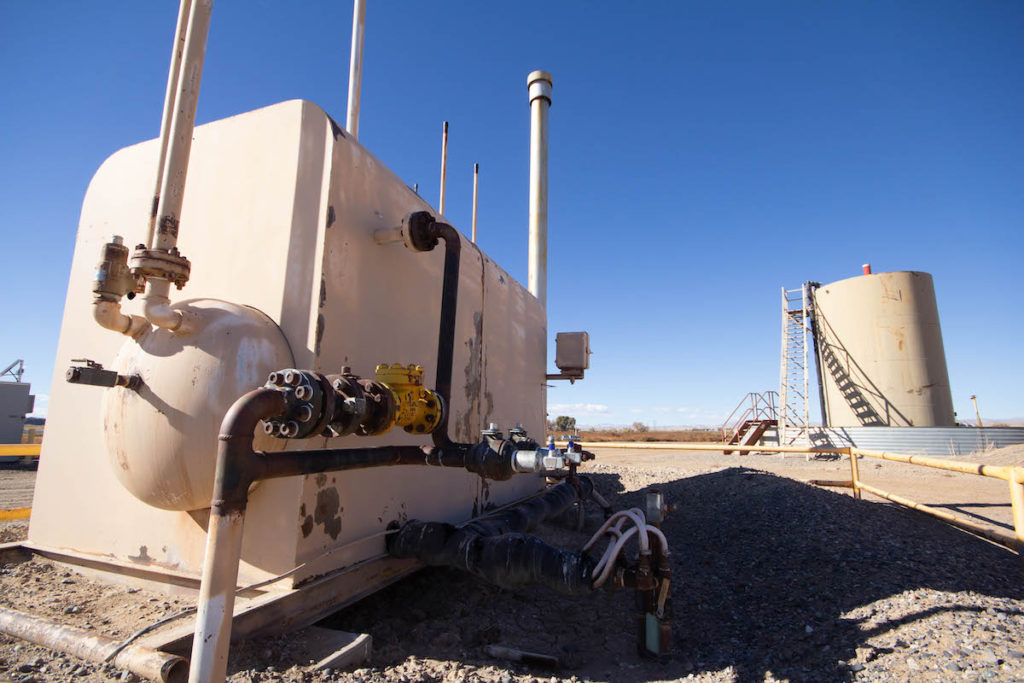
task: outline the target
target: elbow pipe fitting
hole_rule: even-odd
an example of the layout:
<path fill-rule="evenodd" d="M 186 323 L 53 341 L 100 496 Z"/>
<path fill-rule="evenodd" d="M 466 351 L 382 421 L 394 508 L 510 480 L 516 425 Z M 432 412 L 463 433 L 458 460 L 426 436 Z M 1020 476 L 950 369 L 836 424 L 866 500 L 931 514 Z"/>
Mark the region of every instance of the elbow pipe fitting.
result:
<path fill-rule="evenodd" d="M 150 324 L 145 318 L 135 315 L 128 315 L 121 312 L 120 302 L 97 299 L 94 303 L 93 314 L 94 320 L 103 327 L 123 334 L 132 338 L 137 338 L 150 328 Z"/>
<path fill-rule="evenodd" d="M 438 338 L 438 352 L 435 389 L 441 397 L 445 407 L 439 426 L 433 433 L 433 443 L 439 447 L 449 446 L 453 443 L 448 436 L 448 427 L 455 334 L 461 250 L 461 236 L 451 225 L 437 221 L 429 212 L 419 211 L 408 214 L 404 219 L 400 228 L 379 231 L 375 238 L 379 244 L 400 240 L 411 250 L 418 252 L 432 251 L 440 239 L 445 242 L 441 308 Z"/>
<path fill-rule="evenodd" d="M 184 316 L 182 312 L 171 308 L 169 297 L 160 294 L 148 293 L 143 296 L 143 311 L 145 319 L 154 325 L 174 332 L 185 333 L 184 323 Z"/>

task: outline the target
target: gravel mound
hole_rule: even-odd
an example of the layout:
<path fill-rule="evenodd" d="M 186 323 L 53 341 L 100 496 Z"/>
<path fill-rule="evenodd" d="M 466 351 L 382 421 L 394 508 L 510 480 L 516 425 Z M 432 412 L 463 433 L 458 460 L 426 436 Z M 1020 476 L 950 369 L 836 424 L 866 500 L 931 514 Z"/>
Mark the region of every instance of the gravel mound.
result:
<path fill-rule="evenodd" d="M 260 681 L 442 682 L 609 681 L 953 681 L 1024 680 L 1024 596 L 1021 561 L 1016 555 L 919 514 L 884 503 L 863 500 L 745 467 L 689 469 L 596 464 L 588 468 L 599 490 L 618 508 L 642 505 L 645 491 L 657 487 L 677 509 L 662 526 L 672 545 L 674 653 L 662 662 L 636 656 L 634 596 L 623 592 L 569 598 L 538 587 L 509 593 L 454 571 L 429 568 L 320 623 L 327 627 L 372 634 L 375 653 L 369 665 L 352 672 L 308 670 L 309 661 L 298 660 L 301 644 L 289 635 L 247 642 L 233 648 L 229 679 L 236 683 Z M 53 654 L 0 637 L 0 679 L 46 681 L 117 679 L 118 673 L 91 666 L 70 670 Z M 499 645 L 555 656 L 561 663 L 557 668 L 528 667 L 490 656 L 487 645 Z M 599 510 L 590 507 L 584 534 L 554 522 L 540 532 L 550 541 L 577 548 L 602 520 Z"/>

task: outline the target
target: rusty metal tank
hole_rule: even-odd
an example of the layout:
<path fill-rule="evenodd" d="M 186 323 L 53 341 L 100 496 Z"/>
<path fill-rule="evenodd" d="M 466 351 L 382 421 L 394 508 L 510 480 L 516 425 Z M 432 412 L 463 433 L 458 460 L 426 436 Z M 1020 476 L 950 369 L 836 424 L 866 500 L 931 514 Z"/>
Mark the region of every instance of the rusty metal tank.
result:
<path fill-rule="evenodd" d="M 824 389 L 825 421 L 831 427 L 864 426 L 951 426 L 955 424 L 951 393 L 932 275 L 917 271 L 896 271 L 858 276 L 823 285 L 815 289 L 814 302 L 819 370 Z"/>
<path fill-rule="evenodd" d="M 408 213 L 434 209 L 314 104 L 293 100 L 195 128 L 178 244 L 192 262 L 191 279 L 175 305 L 200 318 L 199 333 L 179 339 L 159 329 L 133 340 L 94 323 L 91 285 L 101 247 L 116 233 L 130 245 L 146 241 L 159 142 L 154 139 L 116 152 L 96 173 L 85 196 L 69 282 L 29 536 L 33 547 L 91 558 L 151 576 L 197 578 L 203 559 L 218 426 L 230 401 L 265 382 L 268 371 L 295 366 L 333 374 L 345 367 L 370 378 L 379 363 L 423 365 L 427 377 L 435 376 L 444 255 L 439 251 L 417 254 L 400 244 L 377 244 L 374 231 L 399 225 Z M 251 494 L 245 524 L 240 581 L 254 582 L 303 566 L 280 583 L 293 585 L 382 555 L 387 524 L 410 517 L 458 522 L 543 488 L 543 477 L 525 475 L 506 482 L 487 482 L 465 471 L 406 466 L 263 481 Z M 451 438 L 470 443 L 492 422 L 505 429 L 520 424 L 532 435 L 543 435 L 545 422 L 546 318 L 542 304 L 473 243 L 463 239 L 449 425 Z M 82 357 L 143 380 L 140 392 L 67 383 L 63 375 L 73 360 Z M 381 436 L 301 439 L 258 444 L 257 448 L 314 448 L 359 446 L 422 445 L 425 437 L 394 430 Z M 383 560 L 337 599 L 385 584 L 411 567 Z M 124 313 L 141 313 L 140 300 L 124 301 Z"/>

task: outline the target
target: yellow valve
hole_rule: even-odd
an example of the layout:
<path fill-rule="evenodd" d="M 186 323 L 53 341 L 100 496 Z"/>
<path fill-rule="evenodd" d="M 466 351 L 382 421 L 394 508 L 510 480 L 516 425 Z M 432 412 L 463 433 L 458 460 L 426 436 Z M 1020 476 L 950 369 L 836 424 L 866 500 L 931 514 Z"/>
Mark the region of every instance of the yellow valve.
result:
<path fill-rule="evenodd" d="M 393 419 L 393 425 L 401 426 L 409 433 L 421 434 L 433 432 L 440 423 L 442 415 L 442 404 L 440 396 L 435 392 L 423 386 L 423 367 L 418 365 L 382 364 L 377 366 L 375 373 L 376 381 L 386 386 L 391 391 L 395 407 Z"/>

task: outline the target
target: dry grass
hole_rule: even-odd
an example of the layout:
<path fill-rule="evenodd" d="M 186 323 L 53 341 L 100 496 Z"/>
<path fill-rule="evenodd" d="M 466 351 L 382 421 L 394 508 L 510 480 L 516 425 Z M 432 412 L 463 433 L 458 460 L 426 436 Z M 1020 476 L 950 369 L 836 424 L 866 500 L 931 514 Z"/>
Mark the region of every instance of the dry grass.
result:
<path fill-rule="evenodd" d="M 674 430 L 639 431 L 627 428 L 621 429 L 599 430 L 580 430 L 579 435 L 583 441 L 648 442 L 721 442 L 721 433 L 717 430 L 694 429 Z"/>

